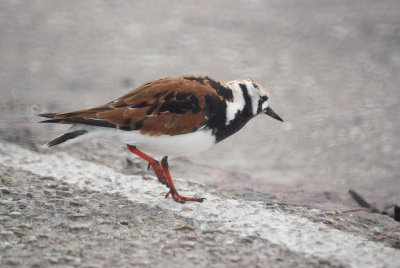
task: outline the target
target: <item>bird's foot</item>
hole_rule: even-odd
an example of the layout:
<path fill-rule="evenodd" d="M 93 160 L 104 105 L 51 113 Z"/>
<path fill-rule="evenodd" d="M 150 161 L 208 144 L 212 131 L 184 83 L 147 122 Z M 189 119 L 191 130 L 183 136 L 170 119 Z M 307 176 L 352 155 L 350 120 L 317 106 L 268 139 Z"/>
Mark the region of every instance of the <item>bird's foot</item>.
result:
<path fill-rule="evenodd" d="M 204 198 L 186 197 L 179 194 L 175 191 L 172 191 L 172 193 L 171 190 L 165 195 L 166 199 L 170 194 L 174 201 L 175 201 L 179 203 L 192 202 L 203 202 L 205 198 Z"/>

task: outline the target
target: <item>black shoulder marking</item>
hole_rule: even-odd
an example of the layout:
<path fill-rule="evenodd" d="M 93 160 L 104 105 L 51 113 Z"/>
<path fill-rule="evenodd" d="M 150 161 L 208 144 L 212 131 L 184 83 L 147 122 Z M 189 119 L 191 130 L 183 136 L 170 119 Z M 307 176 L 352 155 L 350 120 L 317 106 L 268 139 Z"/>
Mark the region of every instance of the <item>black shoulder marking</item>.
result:
<path fill-rule="evenodd" d="M 184 78 L 183 76 L 183 79 L 193 81 L 199 82 L 199 83 L 203 84 L 204 80 L 204 78 L 202 77 L 189 76 L 185 76 Z"/>
<path fill-rule="evenodd" d="M 133 108 L 142 108 L 147 107 L 150 105 L 145 101 L 142 102 L 128 107 Z"/>
<path fill-rule="evenodd" d="M 167 101 L 163 102 L 159 109 L 159 114 L 163 113 L 164 112 L 168 112 L 177 114 L 181 114 L 185 113 L 189 110 L 191 109 L 191 105 L 189 101 L 185 101 L 169 100 L 165 100 Z"/>
<path fill-rule="evenodd" d="M 145 119 L 140 119 L 142 120 L 137 121 L 132 128 L 129 124 L 125 124 L 117 128 L 124 131 L 139 130 L 142 128 L 143 124 L 143 123 Z M 129 120 L 130 122 L 130 119 Z"/>
<path fill-rule="evenodd" d="M 160 105 L 158 112 L 160 114 L 164 112 L 169 112 L 177 114 L 182 114 L 191 111 L 194 113 L 196 113 L 200 111 L 200 106 L 197 97 L 190 93 L 176 92 L 171 92 L 164 98 L 164 102 Z"/>
<path fill-rule="evenodd" d="M 178 100 L 183 100 L 188 98 L 191 94 L 189 93 L 178 92 L 175 94 L 175 98 Z"/>
<path fill-rule="evenodd" d="M 198 98 L 194 95 L 191 95 L 189 98 L 190 102 L 191 100 L 192 107 L 192 111 L 193 113 L 197 113 L 201 111 L 201 107 L 200 107 Z"/>
<path fill-rule="evenodd" d="M 158 97 L 155 102 L 154 102 L 150 108 L 146 113 L 146 115 L 150 115 L 158 108 L 159 102 L 159 97 Z"/>
<path fill-rule="evenodd" d="M 186 76 L 182 78 L 186 80 L 194 81 L 198 82 L 202 84 L 208 83 L 211 87 L 215 89 L 219 95 L 223 96 L 226 100 L 231 101 L 233 100 L 233 95 L 232 90 L 224 86 L 219 82 L 215 80 L 214 80 L 207 76 L 203 77 Z"/>
<path fill-rule="evenodd" d="M 141 129 L 143 127 L 144 119 L 142 119 L 140 120 L 134 124 L 134 129 L 137 130 Z"/>
<path fill-rule="evenodd" d="M 169 92 L 164 98 L 164 100 L 167 100 L 165 101 L 172 99 L 170 98 L 174 98 L 175 94 L 175 92 L 173 91 Z"/>
<path fill-rule="evenodd" d="M 208 79 L 208 83 L 217 91 L 219 95 L 223 96 L 226 100 L 231 101 L 233 101 L 233 95 L 232 90 L 224 86 L 219 82 L 211 79 L 207 77 L 206 78 Z"/>
<path fill-rule="evenodd" d="M 224 126 L 226 119 L 226 103 L 220 99 L 217 95 L 213 94 L 209 94 L 204 97 L 205 101 L 205 112 L 208 119 L 207 122 L 207 127 L 211 129 L 213 134 L 216 134 L 217 131 L 220 126 Z"/>

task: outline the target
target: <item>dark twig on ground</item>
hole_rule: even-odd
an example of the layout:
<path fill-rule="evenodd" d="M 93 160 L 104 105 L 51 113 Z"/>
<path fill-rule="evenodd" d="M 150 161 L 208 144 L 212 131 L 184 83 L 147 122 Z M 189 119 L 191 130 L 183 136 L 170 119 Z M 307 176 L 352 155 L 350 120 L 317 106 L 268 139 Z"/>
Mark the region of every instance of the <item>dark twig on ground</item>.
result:
<path fill-rule="evenodd" d="M 350 188 L 349 193 L 358 204 L 363 208 L 367 209 L 369 212 L 374 213 L 379 213 L 384 215 L 388 215 L 392 217 L 397 221 L 400 221 L 400 206 L 396 205 L 392 205 L 388 206 L 383 210 L 381 210 L 373 206 L 369 203 L 362 197 L 356 192 Z M 394 213 L 395 214 L 391 215 L 393 213 L 389 213 L 386 211 L 392 208 L 394 208 Z M 354 209 L 356 210 L 344 211 L 347 212 L 351 212 L 360 210 L 364 210 L 362 209 Z"/>

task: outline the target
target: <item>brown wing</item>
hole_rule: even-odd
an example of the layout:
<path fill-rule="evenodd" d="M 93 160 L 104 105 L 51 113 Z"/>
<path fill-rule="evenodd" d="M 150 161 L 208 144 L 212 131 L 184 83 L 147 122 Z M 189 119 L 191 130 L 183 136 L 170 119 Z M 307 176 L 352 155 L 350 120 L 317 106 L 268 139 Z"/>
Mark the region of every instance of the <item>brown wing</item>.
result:
<path fill-rule="evenodd" d="M 211 98 L 224 104 L 223 100 L 230 97 L 232 93 L 224 84 L 208 77 L 202 76 L 186 76 L 184 77 L 176 77 L 161 79 L 145 84 L 110 103 L 90 109 L 67 113 L 55 114 L 48 122 L 71 123 L 76 123 L 108 127 L 115 127 L 124 130 L 139 130 L 144 134 L 157 136 L 162 134 L 171 135 L 183 134 L 192 132 L 206 125 L 211 116 L 206 106 L 206 100 Z"/>

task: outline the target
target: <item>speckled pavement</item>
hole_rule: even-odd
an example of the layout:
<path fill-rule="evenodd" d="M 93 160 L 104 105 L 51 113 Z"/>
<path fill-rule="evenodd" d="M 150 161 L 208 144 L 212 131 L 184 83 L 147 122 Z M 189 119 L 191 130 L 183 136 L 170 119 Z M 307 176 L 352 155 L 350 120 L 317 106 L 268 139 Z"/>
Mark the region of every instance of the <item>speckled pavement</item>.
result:
<path fill-rule="evenodd" d="M 225 265 L 260 265 L 266 261 L 277 266 L 309 266 L 394 267 L 400 252 L 394 248 L 398 246 L 399 230 L 361 224 L 348 219 L 338 211 L 334 213 L 289 206 L 268 195 L 255 200 L 226 195 L 206 186 L 178 180 L 180 191 L 190 194 L 199 193 L 207 199 L 203 204 L 189 203 L 182 205 L 162 197 L 165 190 L 153 177 L 136 175 L 125 175 L 105 166 L 75 158 L 65 153 L 41 154 L 10 143 L 0 143 L 0 163 L 2 167 L 1 210 L 2 231 L 2 261 L 4 265 L 21 264 L 64 264 L 90 266 L 92 261 L 97 265 L 109 265 L 118 259 L 118 265 L 151 265 L 174 266 L 174 258 L 163 255 L 164 250 L 189 267 L 203 267 Z M 211 249 L 214 245 L 221 253 L 220 257 L 212 257 Z M 35 251 L 40 252 L 41 259 L 29 258 Z M 74 243 L 81 241 L 87 241 L 77 247 Z M 374 230 L 374 236 L 365 235 Z M 363 232 L 351 230 L 365 228 Z M 211 238 L 209 233 L 218 233 Z M 248 248 L 247 243 L 257 248 Z M 269 247 L 274 247 L 275 251 L 269 251 Z M 138 245 L 142 251 L 135 251 Z M 108 247 L 114 248 L 109 253 Z M 191 238 L 186 237 L 190 232 Z"/>

